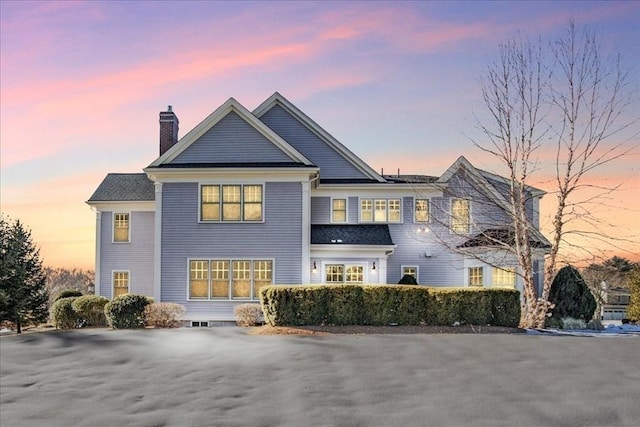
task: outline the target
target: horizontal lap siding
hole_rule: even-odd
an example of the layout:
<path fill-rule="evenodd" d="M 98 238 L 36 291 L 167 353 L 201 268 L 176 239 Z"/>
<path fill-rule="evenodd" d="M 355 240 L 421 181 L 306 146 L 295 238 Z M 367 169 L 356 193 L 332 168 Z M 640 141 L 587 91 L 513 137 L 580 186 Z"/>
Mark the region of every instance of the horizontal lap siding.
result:
<path fill-rule="evenodd" d="M 290 162 L 292 160 L 263 135 L 247 123 L 235 113 L 231 112 L 178 156 L 172 163 L 211 163 L 238 162 L 238 158 L 245 162 Z"/>
<path fill-rule="evenodd" d="M 113 243 L 113 212 L 101 212 L 101 245 L 100 252 L 101 256 L 100 273 L 100 295 L 108 298 L 112 298 L 112 271 L 129 271 L 130 293 L 152 296 L 153 292 L 154 271 L 153 267 L 154 243 L 154 212 L 130 212 L 130 243 Z"/>
<path fill-rule="evenodd" d="M 279 106 L 275 106 L 262 116 L 261 120 L 307 158 L 320 168 L 320 174 L 323 179 L 334 178 L 368 178 L 328 144 L 296 119 L 287 113 L 284 109 Z"/>
<path fill-rule="evenodd" d="M 311 197 L 311 224 L 329 224 L 331 221 L 330 215 L 331 207 L 331 197 Z"/>
<path fill-rule="evenodd" d="M 233 319 L 232 309 L 235 304 L 248 301 L 187 301 L 188 273 L 188 259 L 274 259 L 274 281 L 278 284 L 298 284 L 301 280 L 302 211 L 302 185 L 298 182 L 270 183 L 265 184 L 265 223 L 198 223 L 198 183 L 168 183 L 163 186 L 162 265 L 162 300 L 184 304 L 187 308 L 187 315 L 205 317 L 209 320 Z"/>

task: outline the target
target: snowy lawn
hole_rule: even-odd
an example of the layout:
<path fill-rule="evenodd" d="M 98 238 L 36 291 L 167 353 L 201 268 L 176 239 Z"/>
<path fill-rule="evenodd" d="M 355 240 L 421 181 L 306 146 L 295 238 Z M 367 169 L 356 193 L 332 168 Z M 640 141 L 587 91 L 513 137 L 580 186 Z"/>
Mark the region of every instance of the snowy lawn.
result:
<path fill-rule="evenodd" d="M 9 426 L 467 426 L 636 426 L 640 416 L 640 368 L 638 364 L 640 337 L 581 337 L 516 334 L 448 334 L 285 336 L 253 336 L 237 326 L 196 329 L 115 331 L 104 329 L 47 332 L 0 337 L 0 425 Z"/>

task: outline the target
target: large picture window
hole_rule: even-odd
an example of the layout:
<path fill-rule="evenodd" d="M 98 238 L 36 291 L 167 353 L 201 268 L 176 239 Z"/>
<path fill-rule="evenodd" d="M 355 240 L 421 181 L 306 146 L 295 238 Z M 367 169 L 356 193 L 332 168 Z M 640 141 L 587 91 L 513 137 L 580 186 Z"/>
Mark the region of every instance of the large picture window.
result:
<path fill-rule="evenodd" d="M 452 231 L 456 233 L 467 234 L 470 232 L 470 226 L 471 222 L 470 217 L 470 201 L 466 199 L 453 199 L 451 202 L 451 227 Z"/>
<path fill-rule="evenodd" d="M 113 216 L 113 222 L 114 226 L 113 239 L 114 242 L 129 242 L 130 230 L 129 213 L 115 213 Z"/>
<path fill-rule="evenodd" d="M 251 222 L 256 221 L 262 221 L 263 215 L 263 185 L 245 185 L 235 184 L 233 185 L 202 185 L 200 191 L 200 219 L 203 221 L 232 221 L 236 222 L 243 221 Z"/>
<path fill-rule="evenodd" d="M 273 260 L 241 260 L 213 259 L 211 260 L 190 260 L 189 265 L 190 274 L 189 287 L 189 298 L 210 300 L 217 299 L 259 299 L 259 291 L 262 287 L 273 284 Z"/>
<path fill-rule="evenodd" d="M 401 199 L 360 199 L 360 222 L 401 223 Z"/>

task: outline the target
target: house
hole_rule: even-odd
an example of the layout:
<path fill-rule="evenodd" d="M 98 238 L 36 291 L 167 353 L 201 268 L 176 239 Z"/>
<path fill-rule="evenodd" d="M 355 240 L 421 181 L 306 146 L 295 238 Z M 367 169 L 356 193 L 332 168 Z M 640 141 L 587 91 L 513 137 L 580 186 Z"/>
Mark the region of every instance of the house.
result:
<path fill-rule="evenodd" d="M 233 306 L 239 303 L 258 300 L 260 287 L 272 284 L 360 283 L 373 284 L 395 284 L 406 274 L 414 276 L 419 284 L 434 286 L 522 287 L 514 258 L 503 246 L 509 244 L 509 180 L 474 167 L 462 156 L 441 176 L 389 175 L 378 173 L 283 96 L 276 92 L 251 112 L 232 97 L 178 140 L 178 119 L 171 107 L 160 113 L 159 156 L 140 173 L 108 174 L 87 202 L 96 212 L 96 293 L 109 298 L 128 292 L 153 296 L 156 301 L 182 303 L 187 309 L 186 319 L 194 326 L 233 319 Z M 528 187 L 528 212 L 533 230 L 535 278 L 542 277 L 544 255 L 549 243 L 538 231 L 538 207 L 543 191 Z"/>

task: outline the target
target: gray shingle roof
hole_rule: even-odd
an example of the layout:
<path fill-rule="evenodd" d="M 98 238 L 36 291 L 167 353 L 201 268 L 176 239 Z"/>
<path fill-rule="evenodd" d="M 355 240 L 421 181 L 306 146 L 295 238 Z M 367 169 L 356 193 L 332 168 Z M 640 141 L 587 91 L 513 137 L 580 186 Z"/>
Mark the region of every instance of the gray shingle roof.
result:
<path fill-rule="evenodd" d="M 88 201 L 90 202 L 107 201 L 155 201 L 155 192 L 154 183 L 149 179 L 145 173 L 109 173 L 95 191 Z"/>
<path fill-rule="evenodd" d="M 482 247 L 491 247 L 500 246 L 505 244 L 509 246 L 515 246 L 515 234 L 513 230 L 502 228 L 497 229 L 487 229 L 466 241 L 457 247 L 461 248 Z M 530 243 L 532 248 L 549 248 L 550 244 L 546 241 L 541 241 L 532 236 L 531 235 Z"/>
<path fill-rule="evenodd" d="M 311 225 L 311 244 L 362 245 L 394 245 L 387 224 L 376 224 L 374 225 Z"/>

